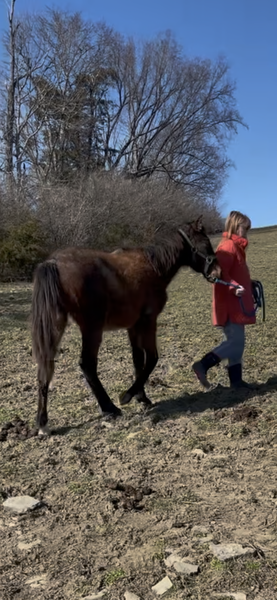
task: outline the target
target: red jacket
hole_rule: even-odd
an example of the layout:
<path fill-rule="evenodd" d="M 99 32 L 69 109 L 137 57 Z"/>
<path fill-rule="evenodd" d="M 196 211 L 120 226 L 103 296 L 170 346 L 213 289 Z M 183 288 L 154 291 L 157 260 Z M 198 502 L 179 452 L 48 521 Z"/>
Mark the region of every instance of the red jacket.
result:
<path fill-rule="evenodd" d="M 248 244 L 248 240 L 233 234 L 230 240 L 224 231 L 223 238 L 218 247 L 216 252 L 217 258 L 222 270 L 222 279 L 227 282 L 237 285 L 241 285 L 245 288 L 245 292 L 240 300 L 235 294 L 235 288 L 218 283 L 213 286 L 213 324 L 217 326 L 224 326 L 229 321 L 233 323 L 244 324 L 252 324 L 256 322 L 256 318 L 254 314 L 254 306 L 250 274 L 246 263 L 245 250 Z M 241 300 L 243 304 L 242 308 Z"/>

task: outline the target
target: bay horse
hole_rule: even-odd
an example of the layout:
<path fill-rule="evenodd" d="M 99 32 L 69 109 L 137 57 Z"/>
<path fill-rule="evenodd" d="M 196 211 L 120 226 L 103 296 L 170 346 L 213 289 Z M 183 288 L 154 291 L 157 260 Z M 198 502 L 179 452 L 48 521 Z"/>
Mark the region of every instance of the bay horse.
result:
<path fill-rule="evenodd" d="M 40 436 L 49 433 L 47 426 L 48 419 L 47 406 L 48 389 L 54 372 L 54 359 L 66 326 L 68 315 L 78 324 L 82 337 L 82 346 L 80 366 L 89 385 L 97 400 L 101 413 L 117 417 L 122 411 L 112 402 L 97 376 L 97 357 L 104 330 L 127 329 L 131 346 L 136 380 L 120 399 L 120 405 L 127 405 L 135 395 L 138 401 L 148 405 L 152 404 L 144 392 L 144 386 L 158 359 L 156 340 L 157 318 L 167 302 L 166 288 L 182 266 L 188 266 L 209 280 L 220 278 L 221 272 L 209 238 L 206 233 L 200 218 L 192 222 L 145 247 L 124 249 L 112 253 L 76 247 L 58 250 L 36 268 L 34 279 L 31 316 L 33 351 L 38 367 L 38 399 L 37 424 Z"/>

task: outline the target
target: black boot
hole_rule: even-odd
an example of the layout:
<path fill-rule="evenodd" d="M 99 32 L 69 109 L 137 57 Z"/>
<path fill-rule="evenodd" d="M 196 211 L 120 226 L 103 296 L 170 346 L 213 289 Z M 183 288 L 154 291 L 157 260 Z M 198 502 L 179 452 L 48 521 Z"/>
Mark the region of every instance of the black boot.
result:
<path fill-rule="evenodd" d="M 192 368 L 200 382 L 206 389 L 210 389 L 210 384 L 207 379 L 206 375 L 208 370 L 213 367 L 219 364 L 221 360 L 217 355 L 212 352 L 208 352 L 200 361 L 195 362 L 192 366 Z"/>
<path fill-rule="evenodd" d="M 233 365 L 229 367 L 228 368 L 228 372 L 230 383 L 230 387 L 233 388 L 237 389 L 242 388 L 249 389 L 253 389 L 253 385 L 249 384 L 242 379 L 242 365 L 240 362 L 239 364 Z"/>

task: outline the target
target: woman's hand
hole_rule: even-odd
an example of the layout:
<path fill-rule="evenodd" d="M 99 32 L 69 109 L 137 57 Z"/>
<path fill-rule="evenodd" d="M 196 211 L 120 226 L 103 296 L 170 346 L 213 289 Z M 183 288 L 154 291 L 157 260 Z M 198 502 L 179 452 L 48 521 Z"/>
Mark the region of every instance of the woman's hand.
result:
<path fill-rule="evenodd" d="M 236 287 L 235 294 L 237 297 L 241 297 L 245 292 L 245 288 L 243 286 L 239 286 L 237 289 Z"/>

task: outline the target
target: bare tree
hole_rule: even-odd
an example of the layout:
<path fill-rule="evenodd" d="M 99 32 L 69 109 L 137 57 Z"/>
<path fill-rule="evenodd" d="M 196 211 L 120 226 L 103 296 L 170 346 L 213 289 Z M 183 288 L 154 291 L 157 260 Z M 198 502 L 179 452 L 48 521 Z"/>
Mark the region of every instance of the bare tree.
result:
<path fill-rule="evenodd" d="M 15 78 L 15 56 L 16 36 L 19 25 L 20 24 L 15 22 L 14 14 L 15 0 L 11 0 L 8 15 L 9 28 L 8 41 L 9 63 L 9 78 L 7 86 L 7 103 L 6 124 L 4 136 L 5 142 L 5 170 L 9 186 L 11 186 L 13 178 L 13 155 L 14 135 L 15 113 L 15 87 L 16 83 Z"/>
<path fill-rule="evenodd" d="M 105 99 L 106 90 L 111 76 L 109 68 L 105 66 L 104 57 L 110 30 L 104 25 L 93 25 L 84 21 L 78 13 L 72 15 L 54 10 L 49 10 L 44 14 L 40 15 L 35 19 L 30 15 L 22 15 L 19 29 L 15 27 L 13 11 L 10 18 L 11 32 L 6 43 L 7 49 L 12 58 L 10 65 L 13 74 L 9 77 L 9 86 L 4 99 L 2 111 L 5 121 L 3 127 L 7 141 L 5 156 L 9 156 L 9 172 L 15 174 L 19 183 L 26 170 L 40 179 L 57 177 L 63 179 L 70 173 L 80 169 L 90 170 L 102 163 L 103 153 L 99 146 L 101 139 L 99 132 L 103 126 L 108 105 Z M 7 171 L 7 159 L 3 170 Z M 7 126 L 13 122 L 12 128 Z"/>
<path fill-rule="evenodd" d="M 2 128 L 4 132 L 5 147 L 4 152 L 4 171 L 9 180 L 17 183 L 15 190 L 19 191 L 22 181 L 22 177 L 25 171 L 23 162 L 26 158 L 25 150 L 30 138 L 34 133 L 29 134 L 26 130 L 28 124 L 34 113 L 34 103 L 30 103 L 34 89 L 33 83 L 36 72 L 46 68 L 47 59 L 42 45 L 33 44 L 32 28 L 31 21 L 27 16 L 19 22 L 15 20 L 14 11 L 15 0 L 13 1 L 9 15 L 9 33 L 4 40 L 9 59 L 9 75 L 7 83 L 2 92 L 3 103 L 1 113 Z"/>
<path fill-rule="evenodd" d="M 106 164 L 108 168 L 118 169 L 127 175 L 136 178 L 160 177 L 186 186 L 202 196 L 217 198 L 231 163 L 226 155 L 226 148 L 232 134 L 237 133 L 237 127 L 244 124 L 237 109 L 234 94 L 236 85 L 228 79 L 228 66 L 222 58 L 214 63 L 212 61 L 186 58 L 170 33 L 149 42 L 143 42 L 137 48 L 132 40 L 126 42 L 119 36 L 115 39 L 110 52 L 110 64 L 117 73 L 117 80 L 113 96 L 113 110 L 110 114 L 105 143 Z M 109 152 L 108 148 L 114 148 L 113 153 Z"/>
<path fill-rule="evenodd" d="M 88 232 L 97 215 L 97 231 L 101 231 L 101 239 L 118 239 L 122 230 L 133 239 L 145 217 L 150 231 L 161 219 L 166 221 L 183 207 L 187 216 L 196 210 L 209 214 L 214 221 L 218 220 L 218 199 L 231 163 L 227 154 L 228 141 L 244 123 L 236 107 L 234 83 L 230 79 L 228 66 L 224 58 L 213 61 L 186 58 L 171 33 L 162 34 L 153 40 L 136 43 L 131 39 L 126 40 L 103 24 L 93 24 L 82 19 L 79 13 L 71 14 L 51 9 L 40 15 L 20 15 L 20 22 L 14 18 L 15 0 L 11 0 L 9 16 L 9 32 L 5 42 L 9 57 L 8 82 L 1 109 L 2 117 L 4 170 L 10 182 L 15 182 L 26 207 L 46 223 L 51 210 L 57 217 L 60 229 L 49 224 L 49 237 L 62 241 L 65 230 L 63 215 L 71 214 L 65 238 L 90 239 Z M 102 202 L 101 193 L 88 193 L 92 173 L 98 189 L 102 190 L 106 200 Z M 163 202 L 159 202 L 162 188 L 166 190 Z M 78 234 L 74 222 L 75 216 L 78 223 Z M 120 192 L 125 196 L 121 203 L 119 196 Z M 83 185 L 87 177 L 88 187 Z M 119 193 L 112 191 L 114 185 Z M 70 190 L 65 184 L 70 181 Z"/>
<path fill-rule="evenodd" d="M 34 26 L 33 33 L 38 45 L 42 46 L 48 58 L 47 69 L 39 71 L 32 79 L 33 93 L 29 99 L 29 109 L 33 111 L 33 118 L 27 121 L 24 135 L 28 141 L 26 148 L 26 158 L 38 177 L 45 179 L 49 177 L 66 180 L 77 170 L 90 170 L 100 161 L 100 154 L 97 148 L 98 132 L 103 116 L 105 81 L 110 75 L 108 69 L 104 68 L 100 59 L 102 39 L 106 31 L 103 25 L 98 34 L 97 27 L 83 21 L 78 13 L 72 15 L 52 10 L 46 15 L 39 16 Z M 101 37 L 100 44 L 97 37 Z"/>
<path fill-rule="evenodd" d="M 9 50 L 11 59 L 7 107 L 6 144 L 6 171 L 11 174 L 15 162 L 18 180 L 22 177 L 22 162 L 41 180 L 50 178 L 65 181 L 81 170 L 87 172 L 102 168 L 119 172 L 128 177 L 142 180 L 152 178 L 184 186 L 198 198 L 218 199 L 231 163 L 227 155 L 228 142 L 239 126 L 244 124 L 236 107 L 234 83 L 230 80 L 226 60 L 212 61 L 186 58 L 170 32 L 153 40 L 136 44 L 132 39 L 126 41 L 105 26 L 84 21 L 78 13 L 71 15 L 53 9 L 35 19 L 25 16 L 18 32 L 14 23 L 14 0 L 12 0 L 10 17 Z"/>

